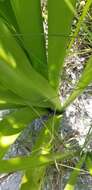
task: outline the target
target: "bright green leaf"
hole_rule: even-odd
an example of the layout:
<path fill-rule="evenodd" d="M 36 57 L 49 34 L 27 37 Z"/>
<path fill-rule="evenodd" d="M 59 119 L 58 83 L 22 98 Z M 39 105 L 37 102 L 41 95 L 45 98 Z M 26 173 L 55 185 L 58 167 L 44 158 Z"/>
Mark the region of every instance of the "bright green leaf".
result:
<path fill-rule="evenodd" d="M 16 94 L 24 99 L 24 104 L 25 102 L 29 105 L 33 105 L 45 107 L 50 107 L 48 106 L 54 107 L 54 106 L 58 108 L 56 109 L 60 109 L 60 102 L 55 91 L 51 88 L 47 80 L 34 70 L 31 65 L 26 55 L 19 45 L 16 40 L 12 35 L 12 34 L 9 30 L 1 18 L 0 20 L 0 35 L 1 33 L 0 40 L 0 59 L 1 57 L 0 66 L 0 81 L 5 85 L 12 91 Z"/>
<path fill-rule="evenodd" d="M 27 2 L 24 0 L 11 0 L 11 2 L 16 18 L 19 25 L 20 30 L 22 38 L 22 40 L 27 51 L 31 60 L 31 63 L 36 70 L 41 73 L 44 77 L 48 78 L 47 67 L 46 53 L 45 48 L 44 33 L 42 23 L 41 11 L 40 0 L 27 0 Z"/>
<path fill-rule="evenodd" d="M 63 154 L 59 153 L 54 153 L 53 155 L 53 153 L 45 155 L 41 155 L 37 157 L 38 156 L 28 156 L 20 157 L 12 158 L 8 160 L 0 160 L 0 173 L 6 173 L 22 170 L 32 169 L 37 167 L 41 167 L 45 165 L 52 164 L 57 160 L 61 160 L 62 161 L 68 158 L 70 158 L 76 155 L 78 153 L 76 152 L 72 151 L 70 152 L 66 152 L 64 153 L 63 151 Z"/>
<path fill-rule="evenodd" d="M 59 0 L 58 2 L 56 1 L 51 0 L 49 1 L 48 2 L 48 58 L 49 76 L 50 84 L 56 89 L 57 89 L 59 85 L 59 81 L 61 72 L 61 68 L 63 67 L 64 59 L 66 55 L 66 51 L 68 39 L 70 35 L 71 31 L 71 27 L 73 15 L 73 13 L 69 5 L 71 5 L 72 2 L 74 6 L 75 4 L 75 0 L 68 2 L 65 0 Z"/>
<path fill-rule="evenodd" d="M 5 22 L 8 22 L 6 23 L 10 26 L 9 27 L 13 29 L 17 28 L 18 30 L 18 27 L 15 16 L 14 15 L 11 4 L 10 5 L 10 0 L 5 0 L 7 1 L 3 0 L 5 1 L 0 1 L 0 17 L 4 18 Z"/>

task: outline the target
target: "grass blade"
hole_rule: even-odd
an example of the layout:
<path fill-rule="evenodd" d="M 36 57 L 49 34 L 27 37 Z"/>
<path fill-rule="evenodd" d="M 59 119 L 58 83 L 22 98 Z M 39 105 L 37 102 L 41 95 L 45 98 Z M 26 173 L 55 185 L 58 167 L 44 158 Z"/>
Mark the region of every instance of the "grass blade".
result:
<path fill-rule="evenodd" d="M 85 17 L 86 17 L 88 11 L 92 3 L 92 0 L 87 0 L 86 3 L 86 4 L 83 9 L 82 13 L 77 24 L 76 29 L 74 33 L 73 38 L 72 37 L 69 45 L 69 49 L 71 49 L 72 46 L 75 40 L 75 39 L 77 36 L 80 30 L 80 29 Z"/>
<path fill-rule="evenodd" d="M 76 184 L 78 175 L 79 175 L 80 171 L 81 168 L 85 160 L 85 155 L 84 155 L 77 164 L 75 168 L 70 176 L 69 180 L 64 189 L 65 190 L 74 190 L 74 188 Z"/>
<path fill-rule="evenodd" d="M 75 88 L 69 97 L 66 101 L 63 107 L 64 108 L 65 108 L 79 96 L 85 89 L 92 81 L 92 56 L 88 61 L 86 66 L 83 72 L 81 77 L 78 82 Z"/>

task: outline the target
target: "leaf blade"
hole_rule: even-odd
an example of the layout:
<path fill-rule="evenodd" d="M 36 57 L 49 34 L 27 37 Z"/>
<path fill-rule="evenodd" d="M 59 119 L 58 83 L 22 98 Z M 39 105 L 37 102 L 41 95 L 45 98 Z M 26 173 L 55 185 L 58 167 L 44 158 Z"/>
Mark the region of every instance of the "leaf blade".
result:
<path fill-rule="evenodd" d="M 21 0 L 11 0 L 11 2 L 13 9 L 15 13 L 16 18 L 21 32 L 24 45 L 28 53 L 30 58 L 31 58 L 31 63 L 35 69 L 45 77 L 48 78 L 47 67 L 47 63 L 45 47 L 45 43 L 43 26 L 42 21 L 41 13 L 41 9 L 40 0 L 36 0 L 32 1 L 33 0 L 27 0 L 27 4 L 25 1 L 26 0 L 19 1 Z M 34 22 L 33 20 L 34 17 Z"/>
<path fill-rule="evenodd" d="M 31 157 L 33 156 L 23 157 L 18 157 L 7 160 L 0 160 L 0 173 L 4 173 L 5 171 L 5 173 L 9 172 L 25 170 L 30 168 L 31 170 L 31 168 L 40 167 L 44 165 L 47 165 L 48 163 L 52 164 L 54 161 L 59 160 L 63 160 L 68 158 L 68 157 L 70 158 L 75 155 L 76 155 L 76 152 L 72 151 L 71 152 L 67 152 L 63 153 L 63 155 L 60 153 L 51 154 L 45 155 L 41 155 L 37 157 L 35 156 Z"/>
<path fill-rule="evenodd" d="M 21 130 L 22 132 L 24 128 L 32 121 L 39 116 L 31 109 L 29 108 L 22 108 L 18 110 L 13 112 L 14 113 L 11 113 L 4 118 L 4 119 L 0 121 L 0 160 L 4 155 L 5 153 L 8 149 L 10 145 L 14 143 L 14 142 L 20 134 Z M 43 114 L 42 115 L 46 113 L 46 111 L 38 109 L 39 114 Z"/>
<path fill-rule="evenodd" d="M 63 1 L 59 0 L 58 3 L 56 1 L 50 0 L 48 3 L 48 12 L 49 10 L 48 17 L 48 58 L 49 76 L 50 83 L 56 90 L 59 86 L 60 72 L 63 66 L 64 60 L 66 53 L 66 47 L 68 39 L 67 36 L 69 37 L 71 29 L 71 24 L 73 16 L 73 14 L 67 2 L 68 1 Z M 71 5 L 71 2 L 72 2 L 74 6 L 75 2 L 75 1 L 69 1 Z M 60 23 L 60 18 L 62 19 Z M 56 11 L 56 15 L 55 13 Z"/>
<path fill-rule="evenodd" d="M 49 118 L 49 120 L 45 122 L 44 126 L 40 132 L 39 131 L 38 137 L 32 151 L 34 152 L 30 154 L 33 156 L 34 156 L 34 155 L 38 157 L 38 155 L 43 153 L 44 154 L 50 153 L 53 146 L 54 140 L 56 134 L 55 134 L 58 129 L 60 125 L 61 117 L 54 116 L 51 118 Z M 40 190 L 43 182 L 44 175 L 46 170 L 46 166 L 42 166 L 44 167 L 40 167 L 38 168 L 36 167 L 30 170 L 28 170 L 26 171 L 24 176 L 22 180 L 21 190 L 25 190 L 29 187 L 30 190 L 34 190 L 38 189 Z M 27 182 L 25 184 L 25 178 L 27 178 Z"/>
<path fill-rule="evenodd" d="M 14 37 L 13 38 L 12 34 L 5 24 L 1 18 L 0 19 L 0 35 L 1 33 L 0 40 L 0 56 L 1 60 L 0 65 L 1 66 L 0 73 L 0 79 L 3 83 L 3 85 L 5 85 L 16 94 L 25 99 L 29 102 L 28 105 L 31 102 L 32 105 L 36 105 L 37 102 L 38 106 L 44 106 L 48 107 L 50 103 L 51 106 L 54 103 L 56 106 L 58 103 L 58 107 L 60 107 L 60 102 L 58 97 L 55 96 L 57 96 L 56 92 L 52 89 L 47 80 L 34 70 L 29 62 L 29 61 L 21 48 Z M 7 36 L 6 37 L 5 39 L 3 35 Z M 52 98 L 52 97 L 57 97 L 53 99 Z M 46 100 L 46 101 L 43 100 L 47 99 Z M 19 83 L 18 81 L 19 79 Z M 25 92 L 25 96 L 24 94 Z M 51 100 L 51 104 L 50 102 Z"/>

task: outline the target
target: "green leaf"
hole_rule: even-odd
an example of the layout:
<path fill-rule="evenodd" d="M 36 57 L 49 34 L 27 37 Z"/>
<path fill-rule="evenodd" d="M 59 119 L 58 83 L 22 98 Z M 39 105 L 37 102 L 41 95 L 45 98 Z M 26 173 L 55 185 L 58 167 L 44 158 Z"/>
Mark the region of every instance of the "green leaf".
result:
<path fill-rule="evenodd" d="M 18 27 L 14 13 L 12 9 L 12 7 L 10 1 L 11 0 L 5 0 L 7 1 L 3 0 L 5 1 L 0 1 L 0 17 L 3 17 L 5 21 L 6 21 L 10 28 L 14 28 L 18 29 Z"/>
<path fill-rule="evenodd" d="M 5 100 L 4 102 L 2 101 L 1 100 L 0 106 L 0 110 L 13 109 L 17 108 L 21 108 L 22 106 L 17 104 L 9 103 L 5 103 Z"/>
<path fill-rule="evenodd" d="M 70 176 L 68 181 L 64 189 L 65 190 L 74 190 L 74 188 L 76 184 L 78 176 L 80 172 L 80 170 L 85 160 L 85 155 L 84 155 L 77 164 L 74 169 Z"/>
<path fill-rule="evenodd" d="M 27 105 L 25 103 L 24 105 L 22 98 L 21 98 L 8 89 L 1 85 L 3 84 L 0 84 L 0 85 L 0 111 L 2 109 L 17 108 Z"/>
<path fill-rule="evenodd" d="M 18 106 L 22 107 L 20 106 L 26 106 L 26 102 L 24 105 L 24 100 L 21 99 L 23 98 L 21 98 L 17 95 L 15 94 L 11 91 L 7 89 L 0 85 L 0 108 L 5 107 L 7 105 L 11 105 L 13 107 L 14 104 L 16 108 L 17 106 L 20 107 Z"/>
<path fill-rule="evenodd" d="M 4 118 L 1 122 L 0 120 L 0 158 L 2 158 L 8 149 L 10 145 L 14 143 L 14 142 L 26 126 L 36 118 L 38 117 L 37 113 L 35 113 L 32 109 L 28 108 L 20 108 L 22 109 L 17 109 L 19 110 L 12 112 L 14 113 L 11 113 L 5 117 Z M 39 115 L 43 115 L 47 112 L 46 111 L 38 109 L 37 110 L 39 114 Z"/>
<path fill-rule="evenodd" d="M 82 73 L 81 77 L 80 78 L 75 87 L 75 88 L 71 94 L 66 101 L 63 107 L 63 110 L 65 108 L 79 96 L 85 89 L 92 81 L 92 56 L 88 61 L 84 70 Z"/>
<path fill-rule="evenodd" d="M 71 7 L 71 2 L 73 6 L 74 4 L 75 6 L 75 0 L 68 1 L 64 0 L 63 1 L 59 0 L 57 4 L 57 1 L 50 0 L 49 2 L 48 0 L 48 58 L 49 76 L 50 84 L 56 89 L 58 88 L 59 84 L 60 77 L 62 66 L 63 68 L 64 59 L 66 55 L 66 51 L 68 39 L 69 35 L 70 37 L 72 19 L 73 17 L 73 13 L 70 7 Z"/>
<path fill-rule="evenodd" d="M 46 55 L 45 46 L 44 34 L 42 22 L 41 11 L 40 0 L 27 0 L 27 2 L 24 0 L 11 0 L 11 2 L 19 27 L 24 45 L 28 53 L 31 60 L 31 63 L 36 70 L 41 73 L 44 77 L 48 78 L 47 65 Z"/>
<path fill-rule="evenodd" d="M 37 157 L 38 156 L 28 156 L 20 157 L 12 158 L 8 160 L 0 160 L 0 173 L 7 173 L 21 170 L 25 170 L 33 168 L 40 167 L 45 165 L 52 164 L 57 160 L 61 160 L 62 161 L 68 158 L 70 158 L 76 155 L 78 153 L 76 152 L 72 151 L 70 152 L 66 152 L 64 153 L 63 151 L 63 154 L 59 153 L 49 154 L 45 155 L 41 155 Z"/>
<path fill-rule="evenodd" d="M 89 156 L 87 156 L 86 161 L 86 165 L 90 174 L 91 176 L 92 174 L 92 158 Z"/>
<path fill-rule="evenodd" d="M 58 98 L 56 93 L 50 86 L 47 80 L 34 70 L 28 60 L 26 56 L 21 48 L 18 44 L 16 40 L 12 35 L 12 34 L 9 30 L 1 18 L 0 21 L 0 55 L 1 59 L 0 64 L 0 81 L 2 81 L 3 85 L 5 85 L 12 91 L 16 94 L 24 99 L 24 104 L 26 101 L 26 104 L 31 105 L 36 105 L 44 107 L 50 107 L 48 106 L 54 107 L 54 106 L 58 108 L 59 109 L 61 107 L 60 104 L 59 98 Z M 4 61 L 4 62 L 2 61 L 3 59 Z"/>
<path fill-rule="evenodd" d="M 38 138 L 37 138 L 35 146 L 34 146 L 32 151 L 31 156 L 35 156 L 34 155 L 37 157 L 41 154 L 46 154 L 50 153 L 52 148 L 54 145 L 54 140 L 56 133 L 56 132 L 58 129 L 60 125 L 61 117 L 59 116 L 53 116 L 53 117 L 49 119 L 49 120 L 45 122 L 43 127 L 39 134 L 38 133 Z M 43 180 L 46 169 L 46 164 L 45 166 L 37 168 L 38 167 L 36 167 L 32 169 L 31 167 L 31 170 L 27 170 L 25 173 L 24 178 L 23 176 L 21 190 L 26 190 L 28 188 L 31 190 L 40 190 L 41 188 L 41 186 L 44 180 Z M 25 183 L 25 180 L 27 177 L 27 181 Z"/>
<path fill-rule="evenodd" d="M 47 167 L 46 166 L 42 167 L 37 167 L 37 170 L 34 171 L 38 173 L 34 173 L 33 171 L 34 169 L 33 168 L 29 170 L 26 171 L 25 174 L 22 179 L 22 184 L 20 190 L 27 190 L 25 189 L 32 190 L 40 190 L 41 189 L 42 181 L 43 178 L 45 173 L 45 169 L 43 169 Z"/>
<path fill-rule="evenodd" d="M 13 69 L 4 62 L 2 62 L 4 61 L 0 62 L 0 79 L 4 85 L 8 86 L 9 89 L 19 96 L 22 97 L 23 103 L 29 106 L 47 107 L 49 108 L 50 106 L 53 110 L 55 106 L 57 109 L 61 109 L 60 101 L 53 89 L 51 89 L 51 88 L 45 79 L 42 79 L 41 84 L 39 80 L 36 79 L 41 79 L 40 76 L 36 75 L 37 76 L 33 75 L 33 71 L 31 77 L 32 80 L 28 79 L 25 75 L 20 72 L 19 72 L 15 69 Z M 33 78 L 36 77 L 38 78 Z"/>

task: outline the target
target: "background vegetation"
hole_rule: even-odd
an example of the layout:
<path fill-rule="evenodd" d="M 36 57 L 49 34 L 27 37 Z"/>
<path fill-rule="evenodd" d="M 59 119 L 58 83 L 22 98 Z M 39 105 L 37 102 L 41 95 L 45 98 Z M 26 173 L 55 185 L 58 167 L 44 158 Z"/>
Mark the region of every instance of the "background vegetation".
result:
<path fill-rule="evenodd" d="M 60 123 L 68 106 L 92 83 L 92 57 L 90 56 L 91 48 L 91 27 L 87 22 L 91 23 L 91 0 L 83 1 L 80 3 L 73 0 L 69 1 L 65 0 L 63 1 L 59 0 L 58 3 L 52 0 L 48 1 L 48 5 L 42 18 L 41 4 L 39 0 L 27 0 L 27 4 L 24 0 L 21 1 L 17 0 L 9 0 L 5 1 L 0 1 L 0 110 L 8 109 L 9 113 L 4 116 L 0 123 L 0 173 L 9 173 L 17 171 L 23 171 L 23 176 L 20 189 L 38 190 L 42 189 L 49 166 L 55 164 L 58 171 L 57 161 L 60 161 L 61 166 L 68 165 L 73 168 L 73 170 L 63 190 L 73 190 L 80 172 L 89 172 L 92 176 L 92 157 L 91 150 L 84 148 L 88 142 L 91 135 L 90 130 L 89 131 L 82 147 L 68 146 L 61 138 L 60 146 L 62 147 L 58 150 L 58 136 L 59 138 L 58 132 L 60 131 L 61 127 Z M 71 51 L 77 40 L 77 45 L 81 46 L 82 33 L 83 35 L 85 47 L 84 52 L 90 44 L 88 57 L 85 60 L 83 71 L 78 80 L 74 85 L 69 95 L 64 102 L 60 100 L 60 80 L 62 86 L 65 73 L 64 72 L 65 60 Z M 9 148 L 23 132 L 30 123 L 37 118 L 42 118 L 42 127 L 37 132 L 31 151 L 29 150 L 27 155 L 13 157 L 7 159 L 3 159 Z M 45 31 L 43 27 L 43 19 L 45 20 L 47 25 Z M 33 134 L 29 137 L 32 138 Z"/>

